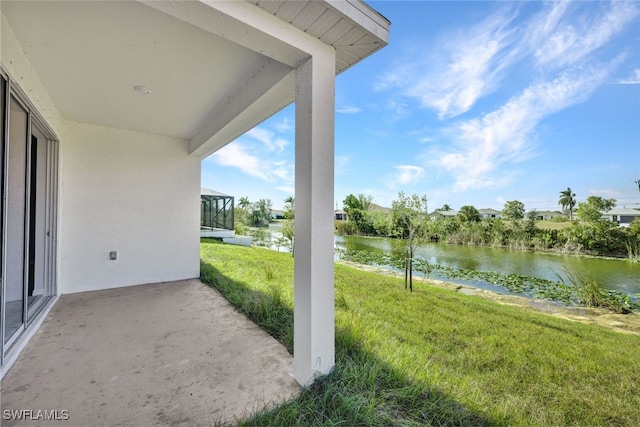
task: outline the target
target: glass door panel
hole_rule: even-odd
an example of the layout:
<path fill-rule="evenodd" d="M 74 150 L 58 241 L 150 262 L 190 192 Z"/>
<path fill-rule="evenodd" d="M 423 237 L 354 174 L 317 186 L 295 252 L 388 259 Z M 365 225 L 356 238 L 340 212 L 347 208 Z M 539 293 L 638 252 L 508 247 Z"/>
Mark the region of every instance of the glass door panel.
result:
<path fill-rule="evenodd" d="M 51 240 L 50 225 L 48 221 L 48 214 L 51 210 L 51 197 L 47 183 L 50 170 L 47 166 L 54 162 L 52 157 L 53 151 L 49 149 L 53 142 L 47 140 L 36 126 L 32 123 L 30 158 L 29 226 L 27 298 L 27 322 L 30 322 L 38 310 L 52 294 L 51 279 L 47 276 L 49 263 L 47 254 Z"/>
<path fill-rule="evenodd" d="M 4 282 L 3 278 L 4 274 L 4 211 L 5 207 L 3 202 L 5 191 L 5 129 L 6 107 L 6 91 L 7 82 L 4 77 L 0 75 L 0 256 L 0 344 L 0 364 L 2 363 L 4 354 L 2 337 L 4 329 L 4 290 Z"/>
<path fill-rule="evenodd" d="M 18 332 L 24 328 L 25 270 L 25 238 L 26 226 L 25 222 L 26 204 L 26 194 L 27 162 L 28 158 L 27 154 L 28 116 L 27 111 L 11 96 L 10 106 L 7 155 L 8 159 L 6 175 L 6 216 L 5 263 L 4 280 L 5 284 L 4 295 L 4 340 L 5 344 Z"/>

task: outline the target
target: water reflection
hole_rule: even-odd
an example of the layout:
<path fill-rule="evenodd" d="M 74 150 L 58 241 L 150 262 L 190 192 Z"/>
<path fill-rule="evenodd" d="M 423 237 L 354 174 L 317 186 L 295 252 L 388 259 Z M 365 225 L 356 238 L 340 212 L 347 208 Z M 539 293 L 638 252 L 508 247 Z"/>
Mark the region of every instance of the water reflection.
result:
<path fill-rule="evenodd" d="M 416 257 L 421 258 L 433 265 L 437 264 L 446 267 L 487 272 L 495 272 L 507 275 L 512 274 L 535 277 L 555 281 L 559 280 L 568 281 L 566 270 L 588 272 L 604 288 L 620 291 L 629 294 L 640 293 L 640 263 L 634 263 L 627 260 L 618 260 L 533 253 L 527 251 L 433 243 L 426 243 L 416 250 Z M 352 236 L 334 236 L 334 247 L 338 250 L 352 250 L 365 251 L 400 258 L 404 257 L 404 242 L 393 239 Z M 252 229 L 251 234 L 254 238 L 254 244 L 282 252 L 291 253 L 291 247 L 280 231 L 282 224 L 272 223 L 268 228 Z M 496 290 L 502 289 L 479 282 L 448 280 L 453 282 L 471 284 L 479 287 Z M 431 276 L 435 278 L 445 278 L 435 275 Z"/>
<path fill-rule="evenodd" d="M 640 264 L 624 260 L 617 260 L 533 253 L 525 251 L 504 249 L 453 245 L 438 243 L 427 243 L 419 248 L 416 255 L 432 264 L 437 264 L 453 268 L 459 268 L 480 271 L 490 271 L 506 274 L 516 274 L 541 278 L 555 281 L 561 279 L 567 281 L 566 270 L 589 272 L 602 287 L 628 293 L 640 293 Z M 355 236 L 335 236 L 335 246 L 339 249 L 353 249 L 370 251 L 381 254 L 392 255 L 403 250 L 394 247 L 393 239 L 359 237 Z"/>
<path fill-rule="evenodd" d="M 282 223 L 270 223 L 268 228 L 260 227 L 262 228 L 250 228 L 246 234 L 252 237 L 254 245 L 268 248 L 280 252 L 291 253 L 292 249 L 291 242 L 283 236 L 282 231 L 281 233 Z"/>

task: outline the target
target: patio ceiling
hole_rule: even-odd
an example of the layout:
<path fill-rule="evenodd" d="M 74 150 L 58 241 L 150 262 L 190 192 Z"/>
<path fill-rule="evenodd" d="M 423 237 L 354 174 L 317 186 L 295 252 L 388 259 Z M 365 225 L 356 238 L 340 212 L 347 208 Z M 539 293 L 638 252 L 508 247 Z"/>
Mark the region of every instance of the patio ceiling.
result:
<path fill-rule="evenodd" d="M 3 1 L 2 12 L 46 90 L 65 119 L 103 126 L 175 137 L 191 141 L 191 151 L 203 158 L 293 101 L 295 82 L 293 69 L 310 56 L 304 47 L 318 40 L 336 47 L 336 74 L 386 45 L 389 23 L 362 2 L 351 0 L 331 4 L 323 1 L 303 2 L 262 1 L 236 2 L 89 1 L 61 2 Z M 146 86 L 152 93 L 144 95 L 134 90 L 134 86 Z M 300 30 L 292 38 L 291 25 Z"/>

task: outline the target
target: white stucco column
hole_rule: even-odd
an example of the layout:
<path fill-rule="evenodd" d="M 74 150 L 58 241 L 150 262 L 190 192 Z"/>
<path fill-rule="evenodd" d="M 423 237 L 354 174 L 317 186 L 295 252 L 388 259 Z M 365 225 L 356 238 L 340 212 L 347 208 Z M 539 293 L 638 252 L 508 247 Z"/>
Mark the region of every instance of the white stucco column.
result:
<path fill-rule="evenodd" d="M 312 383 L 315 374 L 327 374 L 335 364 L 334 274 L 333 211 L 334 185 L 334 128 L 335 54 L 332 48 L 315 55 L 296 69 L 295 126 L 295 204 L 294 341 L 294 376 L 300 384 L 305 385 Z"/>

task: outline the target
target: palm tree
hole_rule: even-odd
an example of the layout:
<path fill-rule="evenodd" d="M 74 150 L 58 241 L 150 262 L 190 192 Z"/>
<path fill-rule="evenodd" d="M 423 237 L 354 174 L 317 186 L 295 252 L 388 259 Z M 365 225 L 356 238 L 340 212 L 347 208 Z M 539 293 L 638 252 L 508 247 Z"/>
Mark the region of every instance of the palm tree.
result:
<path fill-rule="evenodd" d="M 569 213 L 570 221 L 572 221 L 572 215 L 573 209 L 576 204 L 575 194 L 569 187 L 565 190 L 560 192 L 559 205 L 561 205 L 564 210 L 568 209 Z"/>
<path fill-rule="evenodd" d="M 285 219 L 289 220 L 293 220 L 295 215 L 295 200 L 293 196 L 288 196 L 284 201 L 285 203 L 284 208 L 285 210 L 284 215 Z"/>
<path fill-rule="evenodd" d="M 241 197 L 239 200 L 238 206 L 241 208 L 245 209 L 246 208 L 251 204 L 248 198 L 249 197 Z"/>

